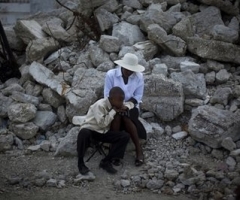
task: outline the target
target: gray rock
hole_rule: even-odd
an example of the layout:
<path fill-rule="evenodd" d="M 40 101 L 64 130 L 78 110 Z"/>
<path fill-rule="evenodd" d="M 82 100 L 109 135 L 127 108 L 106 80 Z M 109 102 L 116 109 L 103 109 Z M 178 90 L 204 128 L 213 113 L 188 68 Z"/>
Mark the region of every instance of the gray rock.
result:
<path fill-rule="evenodd" d="M 112 28 L 113 24 L 117 23 L 119 20 L 118 16 L 116 14 L 112 14 L 112 13 L 104 9 L 97 9 L 95 12 L 96 20 L 97 18 L 101 31 L 104 31 L 109 29 Z"/>
<path fill-rule="evenodd" d="M 50 179 L 46 182 L 46 186 L 49 187 L 57 187 L 57 180 L 55 179 Z"/>
<path fill-rule="evenodd" d="M 30 146 L 26 149 L 33 152 L 40 151 L 41 147 L 40 149 L 40 145 L 34 145 Z"/>
<path fill-rule="evenodd" d="M 138 42 L 144 41 L 145 39 L 144 35 L 143 34 L 137 25 L 133 25 L 123 21 L 118 24 L 115 24 L 113 27 L 113 31 L 112 36 L 114 36 L 118 38 L 122 45 L 129 46 L 133 45 Z"/>
<path fill-rule="evenodd" d="M 46 140 L 42 141 L 40 144 L 40 148 L 44 151 L 48 152 L 50 150 L 51 142 Z"/>
<path fill-rule="evenodd" d="M 77 154 L 77 150 L 76 152 L 77 146 L 77 137 L 80 130 L 79 131 L 79 127 L 73 127 L 61 141 L 57 148 L 56 153 L 55 151 L 55 156 L 76 156 Z"/>
<path fill-rule="evenodd" d="M 8 181 L 10 185 L 14 185 L 19 184 L 22 180 L 22 178 L 17 176 L 18 177 L 10 177 L 9 176 Z"/>
<path fill-rule="evenodd" d="M 157 64 L 153 66 L 152 73 L 155 74 L 163 74 L 165 76 L 169 75 L 168 74 L 168 67 L 164 64 Z"/>
<path fill-rule="evenodd" d="M 179 37 L 185 41 L 186 41 L 188 37 L 193 37 L 194 35 L 194 30 L 190 20 L 187 16 L 186 18 L 184 18 L 179 22 L 172 28 L 173 35 L 174 35 L 178 37 Z"/>
<path fill-rule="evenodd" d="M 118 52 L 120 49 L 120 43 L 118 38 L 113 36 L 105 35 L 101 35 L 100 41 L 99 42 L 99 46 L 105 51 L 110 53 L 113 52 Z"/>
<path fill-rule="evenodd" d="M 0 117 L 5 118 L 8 116 L 8 110 L 9 106 L 13 103 L 13 100 L 10 98 L 3 95 L 2 94 L 1 92 L 0 94 Z"/>
<path fill-rule="evenodd" d="M 173 126 L 172 131 L 174 133 L 181 132 L 182 131 L 182 127 L 179 125 L 178 125 L 174 127 Z"/>
<path fill-rule="evenodd" d="M 44 101 L 52 106 L 52 107 L 57 108 L 62 105 L 65 101 L 63 97 L 62 97 L 54 91 L 53 90 L 49 88 L 45 88 L 44 90 L 43 88 L 42 94 Z"/>
<path fill-rule="evenodd" d="M 185 104 L 193 107 L 196 107 L 204 105 L 204 101 L 200 99 L 186 99 L 185 102 Z"/>
<path fill-rule="evenodd" d="M 38 97 L 35 97 L 31 95 L 25 94 L 21 92 L 14 91 L 10 97 L 16 101 L 22 103 L 29 103 L 34 105 L 37 106 L 40 104 L 40 101 Z"/>
<path fill-rule="evenodd" d="M 145 119 L 154 117 L 154 113 L 152 112 L 145 112 L 141 114 L 141 118 Z"/>
<path fill-rule="evenodd" d="M 140 21 L 141 17 L 142 16 L 135 14 L 133 14 L 127 18 L 126 21 L 131 24 L 136 25 L 138 25 Z"/>
<path fill-rule="evenodd" d="M 72 36 L 63 28 L 64 23 L 60 18 L 52 17 L 52 18 L 45 22 L 46 23 L 42 26 L 42 30 L 51 37 L 54 37 L 56 40 L 66 42 L 70 42 L 72 41 L 74 37 L 70 37 Z"/>
<path fill-rule="evenodd" d="M 158 46 L 156 44 L 149 40 L 148 40 L 141 42 L 137 42 L 137 43 L 133 45 L 134 49 L 138 52 L 141 52 L 143 55 L 145 60 L 148 61 L 150 60 L 157 54 L 158 50 Z"/>
<path fill-rule="evenodd" d="M 223 153 L 223 151 L 215 149 L 213 149 L 211 153 L 213 157 L 218 158 L 216 159 L 222 160 L 224 156 Z"/>
<path fill-rule="evenodd" d="M 219 83 L 224 83 L 228 81 L 231 75 L 232 74 L 228 73 L 226 69 L 222 69 L 217 73 L 216 74 L 216 81 Z"/>
<path fill-rule="evenodd" d="M 172 136 L 173 138 L 177 140 L 181 140 L 187 137 L 188 135 L 189 134 L 185 131 L 180 131 L 182 132 L 174 133 Z"/>
<path fill-rule="evenodd" d="M 74 183 L 78 183 L 84 181 L 84 180 L 89 181 L 93 181 L 97 178 L 95 176 L 92 172 L 88 172 L 88 174 L 84 175 L 80 174 L 76 176 L 76 179 L 74 179 Z"/>
<path fill-rule="evenodd" d="M 60 180 L 58 183 L 57 188 L 62 188 L 66 186 L 66 182 L 65 184 L 66 181 L 64 180 Z"/>
<path fill-rule="evenodd" d="M 93 43 L 90 47 L 89 51 L 89 55 L 92 62 L 95 67 L 97 67 L 104 62 L 110 61 L 109 55 L 96 45 L 94 44 Z"/>
<path fill-rule="evenodd" d="M 167 32 L 157 24 L 151 24 L 153 25 L 149 25 L 147 29 L 148 34 L 148 38 L 153 41 L 157 43 L 162 49 L 171 55 L 180 56 L 181 56 L 185 55 L 186 49 L 187 47 L 185 41 L 180 38 L 173 35 L 167 35 Z"/>
<path fill-rule="evenodd" d="M 185 61 L 180 63 L 180 68 L 182 72 L 189 70 L 190 70 L 195 73 L 198 73 L 199 71 L 200 65 L 196 63 L 188 61 Z"/>
<path fill-rule="evenodd" d="M 141 9 L 142 7 L 141 3 L 137 0 L 123 0 L 122 4 L 123 2 L 123 5 L 131 7 L 137 9 Z"/>
<path fill-rule="evenodd" d="M 235 30 L 225 26 L 226 25 L 215 25 L 212 30 L 213 39 L 222 41 L 232 43 L 234 43 L 238 40 L 239 36 L 239 35 L 238 31 Z"/>
<path fill-rule="evenodd" d="M 233 5 L 231 1 L 217 0 L 198 0 L 198 1 L 207 5 L 215 6 L 217 7 L 226 13 L 232 15 L 237 15 L 239 14 L 239 10 L 238 7 Z"/>
<path fill-rule="evenodd" d="M 239 117 L 240 113 L 238 112 L 233 113 L 230 111 L 218 109 L 214 107 L 208 106 L 201 106 L 196 109 L 192 111 L 192 115 L 190 120 L 189 123 L 189 132 L 192 137 L 196 140 L 205 144 L 213 148 L 220 148 L 222 140 L 227 137 L 232 137 L 233 141 L 237 141 L 240 137 L 239 132 Z"/>
<path fill-rule="evenodd" d="M 205 75 L 205 79 L 207 84 L 213 84 L 215 82 L 216 74 L 213 70 L 212 72 L 210 72 Z"/>
<path fill-rule="evenodd" d="M 23 150 L 24 146 L 23 148 L 23 144 L 22 140 L 17 137 L 14 137 L 14 142 L 16 145 L 18 149 Z"/>
<path fill-rule="evenodd" d="M 30 122 L 27 122 L 29 123 L 19 124 L 11 124 L 10 129 L 10 130 L 14 131 L 14 132 L 19 138 L 27 140 L 28 139 L 30 139 L 37 135 L 39 129 L 38 126 L 37 127 L 34 123 Z"/>
<path fill-rule="evenodd" d="M 33 119 L 36 115 L 36 111 L 37 111 L 36 107 L 32 104 L 26 103 L 16 103 L 18 104 L 13 104 L 8 107 L 8 116 L 11 121 L 20 123 L 24 123 L 29 121 Z"/>
<path fill-rule="evenodd" d="M 129 180 L 126 180 L 122 179 L 121 182 L 121 186 L 124 188 L 129 187 L 131 185 Z"/>
<path fill-rule="evenodd" d="M 235 159 L 229 156 L 226 160 L 226 164 L 230 167 L 235 167 L 237 163 L 236 163 Z"/>
<path fill-rule="evenodd" d="M 101 9 L 102 8 L 110 12 L 113 12 L 117 10 L 119 5 L 118 1 L 116 0 L 108 1 L 110 0 L 106 1 L 107 2 L 102 5 L 103 6 L 98 7 Z"/>
<path fill-rule="evenodd" d="M 165 174 L 164 172 L 164 177 L 169 180 L 174 180 L 178 178 L 179 174 L 176 170 L 170 169 L 166 169 Z"/>
<path fill-rule="evenodd" d="M 171 121 L 183 112 L 183 107 L 184 101 L 182 85 L 172 80 L 166 78 L 162 75 L 150 75 L 145 77 L 145 88 L 143 100 L 142 108 L 150 111 L 155 113 L 161 120 L 166 121 Z"/>
<path fill-rule="evenodd" d="M 16 35 L 22 39 L 24 43 L 28 45 L 29 42 L 36 39 L 40 39 L 46 37 L 46 35 L 42 30 L 42 28 L 39 23 L 34 20 L 18 20 L 14 28 Z"/>
<path fill-rule="evenodd" d="M 45 131 L 46 130 L 52 126 L 50 125 L 52 125 L 56 122 L 57 118 L 57 115 L 50 111 L 37 111 L 36 116 L 33 121 L 33 123 L 39 127 L 41 129 Z"/>
<path fill-rule="evenodd" d="M 18 51 L 23 51 L 25 49 L 25 45 L 21 39 L 17 36 L 13 28 L 13 26 L 5 26 L 3 27 L 7 38 L 9 43 L 10 48 Z"/>
<path fill-rule="evenodd" d="M 230 156 L 240 156 L 240 149 L 236 149 L 236 150 L 231 151 Z"/>
<path fill-rule="evenodd" d="M 192 15 L 190 19 L 192 23 L 192 25 L 196 27 L 196 34 L 200 35 L 201 36 L 206 35 L 210 35 L 213 27 L 216 25 L 224 25 L 224 24 L 221 17 L 221 13 L 219 9 L 215 7 L 211 6 L 197 13 L 193 15 Z"/>
<path fill-rule="evenodd" d="M 223 139 L 221 145 L 222 147 L 230 151 L 234 151 L 232 150 L 236 149 L 236 145 L 233 141 L 231 137 L 227 137 Z"/>
<path fill-rule="evenodd" d="M 52 111 L 52 109 L 51 105 L 47 104 L 39 104 L 38 109 L 40 111 Z"/>
<path fill-rule="evenodd" d="M 143 125 L 145 129 L 147 134 L 147 138 L 149 138 L 153 135 L 154 131 L 152 125 L 150 124 L 145 120 L 141 118 L 139 118 L 139 119 Z"/>
<path fill-rule="evenodd" d="M 237 45 L 232 44 L 220 41 L 211 40 L 203 39 L 195 37 L 189 37 L 187 41 L 188 49 L 191 53 L 195 54 L 202 58 L 211 59 L 219 61 L 229 62 L 233 63 L 240 64 L 240 57 L 238 56 L 240 53 L 240 47 Z M 206 16 L 203 17 L 206 18 Z"/>
<path fill-rule="evenodd" d="M 215 92 L 213 96 L 210 101 L 212 103 L 210 104 L 215 104 L 217 103 L 222 104 L 226 106 L 228 103 L 228 101 L 232 92 L 231 88 L 227 87 L 225 88 L 218 88 Z"/>
<path fill-rule="evenodd" d="M 229 28 L 236 31 L 239 31 L 239 22 L 237 18 L 235 17 L 233 17 L 228 25 Z"/>
<path fill-rule="evenodd" d="M 98 71 L 105 72 L 109 71 L 109 70 L 114 68 L 115 64 L 111 61 L 107 61 L 102 63 L 96 68 Z"/>
<path fill-rule="evenodd" d="M 207 66 L 209 70 L 214 70 L 212 71 L 218 72 L 222 69 L 224 69 L 224 65 L 223 64 L 213 60 L 207 60 Z"/>
<path fill-rule="evenodd" d="M 46 184 L 46 180 L 43 178 L 39 178 L 35 180 L 34 183 L 36 186 L 41 187 L 45 185 Z"/>
<path fill-rule="evenodd" d="M 149 25 L 154 24 L 156 24 L 163 28 L 167 33 L 170 33 L 173 27 L 177 22 L 177 21 L 174 16 L 171 12 L 163 12 L 161 4 L 151 4 L 147 10 L 142 16 L 140 20 L 140 28 L 146 32 Z"/>
<path fill-rule="evenodd" d="M 59 120 L 63 123 L 67 121 L 67 116 L 66 115 L 65 108 L 62 104 L 62 106 L 59 106 L 57 110 L 57 115 Z"/>
<path fill-rule="evenodd" d="M 193 61 L 194 63 L 194 59 L 190 57 L 175 57 L 167 55 L 163 56 L 161 56 L 161 60 L 163 64 L 164 63 L 168 66 L 169 70 L 170 68 L 175 69 L 180 69 L 180 63 L 186 61 Z"/>
<path fill-rule="evenodd" d="M 154 138 L 160 138 L 165 131 L 158 123 L 151 123 L 152 129 L 153 127 L 154 134 Z"/>
<path fill-rule="evenodd" d="M 146 185 L 147 188 L 152 190 L 161 189 L 164 184 L 164 181 L 162 180 L 149 180 Z"/>
<path fill-rule="evenodd" d="M 187 99 L 188 98 L 196 98 L 205 99 L 206 97 L 206 91 L 207 93 L 205 78 L 204 79 L 204 74 L 195 74 L 191 71 L 187 70 L 189 71 L 186 71 L 178 73 L 175 72 L 171 74 L 171 78 L 175 81 L 182 83 L 184 93 Z"/>
<path fill-rule="evenodd" d="M 14 141 L 13 136 L 12 134 L 7 134 L 9 135 L 0 135 L 0 152 L 4 152 L 13 148 L 12 147 Z"/>
<path fill-rule="evenodd" d="M 26 53 L 27 61 L 30 62 L 36 61 L 42 59 L 47 55 L 55 51 L 59 48 L 59 42 L 52 38 L 39 38 L 41 39 L 37 39 L 30 42 L 26 49 Z"/>
<path fill-rule="evenodd" d="M 1 90 L 2 94 L 6 96 L 10 96 L 14 91 L 23 92 L 24 94 L 25 91 L 23 87 L 16 83 L 12 83 L 14 84 L 11 84 L 7 87 Z"/>

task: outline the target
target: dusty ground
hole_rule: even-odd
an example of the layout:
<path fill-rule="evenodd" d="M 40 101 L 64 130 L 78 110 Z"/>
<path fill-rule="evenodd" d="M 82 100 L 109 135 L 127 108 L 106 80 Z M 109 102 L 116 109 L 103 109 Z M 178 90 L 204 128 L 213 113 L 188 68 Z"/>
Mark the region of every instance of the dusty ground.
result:
<path fill-rule="evenodd" d="M 88 200 L 93 199 L 98 200 L 109 199 L 113 200 L 118 199 L 118 200 L 137 199 L 142 200 L 149 199 L 153 200 L 157 199 L 166 200 L 189 200 L 193 198 L 185 196 L 166 196 L 162 194 L 156 194 L 148 190 L 143 190 L 126 194 L 122 191 L 116 191 L 113 185 L 114 180 L 118 180 L 126 168 L 133 174 L 142 168 L 133 167 L 133 156 L 127 154 L 125 158 L 125 162 L 123 166 L 118 168 L 119 170 L 117 175 L 109 175 L 100 169 L 98 169 L 98 163 L 102 156 L 97 155 L 87 164 L 91 169 L 97 178 L 94 182 L 86 182 L 76 185 L 73 184 L 72 179 L 78 174 L 77 165 L 77 158 L 65 158 L 55 157 L 50 153 L 45 153 L 41 152 L 30 155 L 24 155 L 21 151 L 17 152 L 15 151 L 8 154 L 0 154 L 0 200 L 48 200 L 83 199 Z M 11 185 L 7 182 L 9 177 L 16 177 L 28 178 L 29 181 L 34 178 L 34 174 L 43 170 L 47 170 L 55 178 L 64 175 L 67 181 L 66 187 L 61 189 L 45 187 L 36 187 L 30 184 L 22 185 Z"/>

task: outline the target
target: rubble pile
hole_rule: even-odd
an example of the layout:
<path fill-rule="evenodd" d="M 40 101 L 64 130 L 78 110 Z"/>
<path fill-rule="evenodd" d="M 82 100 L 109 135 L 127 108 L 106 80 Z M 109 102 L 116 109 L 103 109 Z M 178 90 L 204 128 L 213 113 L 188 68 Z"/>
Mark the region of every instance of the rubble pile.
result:
<path fill-rule="evenodd" d="M 188 193 L 195 195 L 207 194 L 209 199 L 223 198 L 232 199 L 233 195 L 232 191 L 240 182 L 240 53 L 239 26 L 240 18 L 238 1 L 228 1 L 220 0 L 216 1 L 200 0 L 196 1 L 178 0 L 124 0 L 120 2 L 116 0 L 92 0 L 91 5 L 85 0 L 73 2 L 66 2 L 66 6 L 83 14 L 88 17 L 94 15 L 101 31 L 101 35 L 98 41 L 91 40 L 83 49 L 79 48 L 79 40 L 84 37 L 84 32 L 79 31 L 77 20 L 72 24 L 74 17 L 71 11 L 62 8 L 48 13 L 35 15 L 27 19 L 19 20 L 14 26 L 5 28 L 11 48 L 17 52 L 22 77 L 19 79 L 13 78 L 0 85 L 0 153 L 18 149 L 30 152 L 40 151 L 53 152 L 57 155 L 66 156 L 76 155 L 76 140 L 79 128 L 72 123 L 73 117 L 85 115 L 90 105 L 103 96 L 104 75 L 107 71 L 115 67 L 113 61 L 122 58 L 125 53 L 134 53 L 138 56 L 140 64 L 144 65 L 146 69 L 144 73 L 145 85 L 141 116 L 148 133 L 148 141 L 145 147 L 145 154 L 146 164 L 142 174 L 137 175 L 125 174 L 115 183 L 115 187 L 127 190 L 135 188 L 147 188 L 157 192 L 161 192 L 169 194 Z M 221 162 L 224 168 L 200 168 L 189 161 L 191 156 L 198 154 L 212 158 L 213 162 Z M 58 183 L 49 180 L 46 184 L 53 185 Z M 26 51 L 23 55 L 19 51 Z"/>

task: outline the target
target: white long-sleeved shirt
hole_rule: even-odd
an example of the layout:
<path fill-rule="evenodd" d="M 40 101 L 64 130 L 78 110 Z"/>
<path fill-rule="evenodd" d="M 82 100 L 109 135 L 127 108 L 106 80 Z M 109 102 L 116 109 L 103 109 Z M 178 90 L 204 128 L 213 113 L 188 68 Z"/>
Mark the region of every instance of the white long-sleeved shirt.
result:
<path fill-rule="evenodd" d="M 121 87 L 125 94 L 125 101 L 127 101 L 132 97 L 137 100 L 138 103 L 141 103 L 144 89 L 144 83 L 143 74 L 141 73 L 135 72 L 129 77 L 128 82 L 129 83 L 125 84 L 122 76 L 121 67 L 118 67 L 114 69 L 108 71 L 105 78 L 104 93 L 104 97 L 108 97 L 110 89 L 116 86 Z"/>
<path fill-rule="evenodd" d="M 81 129 L 84 128 L 92 130 L 103 134 L 107 132 L 110 128 L 111 123 L 115 116 L 116 112 L 112 107 L 110 103 L 108 98 L 104 98 L 99 100 L 92 105 L 91 105 L 85 118 L 82 125 L 81 124 Z M 127 102 L 123 104 L 130 109 L 131 109 L 135 106 L 134 105 L 132 102 Z"/>

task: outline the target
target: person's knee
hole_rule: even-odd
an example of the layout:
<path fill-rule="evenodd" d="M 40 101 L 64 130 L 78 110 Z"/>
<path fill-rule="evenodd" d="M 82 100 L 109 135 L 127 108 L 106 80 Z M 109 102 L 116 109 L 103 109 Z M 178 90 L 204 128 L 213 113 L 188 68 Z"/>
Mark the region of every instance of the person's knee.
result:
<path fill-rule="evenodd" d="M 88 129 L 83 128 L 83 129 L 80 130 L 78 134 L 78 140 L 80 140 L 88 138 L 91 136 L 91 131 Z"/>

